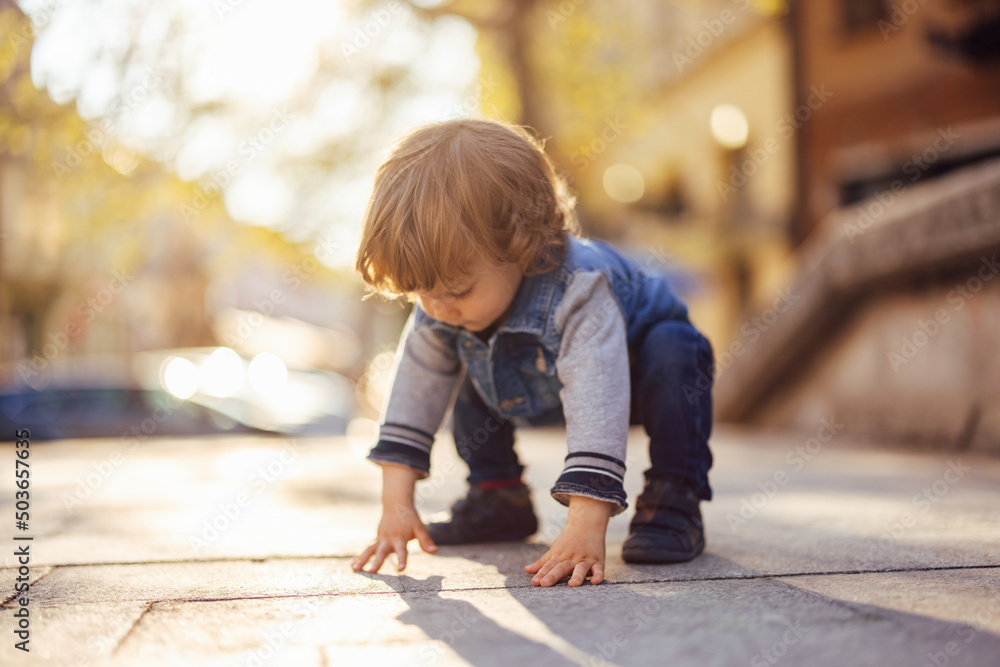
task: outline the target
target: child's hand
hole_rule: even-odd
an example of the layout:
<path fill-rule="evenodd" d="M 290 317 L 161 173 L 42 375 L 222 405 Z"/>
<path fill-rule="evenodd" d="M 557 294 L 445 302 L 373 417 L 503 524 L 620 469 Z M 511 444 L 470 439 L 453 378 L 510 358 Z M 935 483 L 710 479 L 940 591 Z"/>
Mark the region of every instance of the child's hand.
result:
<path fill-rule="evenodd" d="M 397 559 L 397 570 L 402 571 L 406 565 L 408 540 L 417 539 L 420 546 L 426 553 L 435 553 L 437 548 L 412 505 L 399 504 L 392 508 L 383 507 L 383 515 L 378 528 L 376 541 L 362 552 L 352 563 L 352 569 L 360 572 L 374 555 L 374 559 L 368 572 L 377 573 L 388 555 L 395 552 Z"/>
<path fill-rule="evenodd" d="M 352 563 L 352 569 L 360 572 L 373 556 L 375 557 L 368 572 L 377 573 L 388 554 L 395 552 L 397 557 L 397 570 L 402 571 L 406 565 L 407 556 L 406 543 L 412 539 L 417 539 L 422 549 L 428 553 L 434 553 L 437 549 L 415 509 L 413 501 L 414 491 L 414 484 L 419 475 L 414 469 L 394 464 L 382 464 L 383 472 L 383 487 L 382 498 L 383 514 L 378 528 L 376 541 L 362 552 Z"/>
<path fill-rule="evenodd" d="M 533 563 L 525 567 L 526 572 L 536 575 L 532 578 L 532 584 L 548 587 L 571 575 L 568 586 L 578 586 L 583 584 L 587 574 L 592 572 L 591 584 L 600 584 L 604 578 L 606 530 L 612 507 L 610 503 L 582 496 L 572 496 L 567 523 L 546 553 Z"/>

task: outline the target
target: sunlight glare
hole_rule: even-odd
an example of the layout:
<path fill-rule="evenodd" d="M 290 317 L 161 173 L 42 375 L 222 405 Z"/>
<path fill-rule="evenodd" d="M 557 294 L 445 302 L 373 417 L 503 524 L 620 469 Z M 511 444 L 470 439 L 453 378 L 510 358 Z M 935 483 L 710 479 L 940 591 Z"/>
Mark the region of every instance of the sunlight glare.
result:
<path fill-rule="evenodd" d="M 196 392 L 199 382 L 198 371 L 195 365 L 189 360 L 179 357 L 173 357 L 166 361 L 163 371 L 162 380 L 163 385 L 169 393 L 178 398 L 183 399 L 189 398 Z"/>

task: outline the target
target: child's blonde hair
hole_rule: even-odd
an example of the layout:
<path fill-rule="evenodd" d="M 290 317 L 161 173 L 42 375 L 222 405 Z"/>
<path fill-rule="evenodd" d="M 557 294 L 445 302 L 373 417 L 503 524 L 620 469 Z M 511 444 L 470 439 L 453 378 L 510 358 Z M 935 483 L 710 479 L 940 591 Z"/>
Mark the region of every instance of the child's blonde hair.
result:
<path fill-rule="evenodd" d="M 432 290 L 439 279 L 443 284 L 482 262 L 517 264 L 528 275 L 547 271 L 561 263 L 567 243 L 567 233 L 578 233 L 571 198 L 540 143 L 521 127 L 484 119 L 458 119 L 420 127 L 402 140 L 377 172 L 374 190 L 367 209 L 355 268 L 375 291 L 389 296 Z"/>

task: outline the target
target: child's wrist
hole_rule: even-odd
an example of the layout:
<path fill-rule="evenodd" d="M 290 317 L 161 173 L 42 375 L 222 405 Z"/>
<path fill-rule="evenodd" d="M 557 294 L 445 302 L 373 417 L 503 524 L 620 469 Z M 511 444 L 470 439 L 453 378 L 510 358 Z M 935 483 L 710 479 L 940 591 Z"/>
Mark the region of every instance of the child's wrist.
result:
<path fill-rule="evenodd" d="M 412 493 L 393 492 L 386 492 L 384 491 L 381 498 L 382 502 L 383 510 L 392 510 L 396 511 L 407 510 L 411 510 L 415 508 L 414 498 Z"/>
<path fill-rule="evenodd" d="M 613 503 L 608 502 L 584 496 L 574 496 L 570 497 L 569 509 L 567 517 L 567 526 L 571 525 L 575 527 L 606 530 L 613 508 Z"/>
<path fill-rule="evenodd" d="M 420 474 L 417 470 L 402 465 L 382 464 L 383 472 L 382 502 L 385 507 L 397 505 L 404 505 L 413 506 L 414 500 L 415 483 Z"/>

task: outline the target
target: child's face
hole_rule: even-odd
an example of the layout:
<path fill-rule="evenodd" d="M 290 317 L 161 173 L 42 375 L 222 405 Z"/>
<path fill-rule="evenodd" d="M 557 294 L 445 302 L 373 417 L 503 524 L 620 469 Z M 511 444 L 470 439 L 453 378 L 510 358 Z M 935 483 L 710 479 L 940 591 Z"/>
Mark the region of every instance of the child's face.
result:
<path fill-rule="evenodd" d="M 434 319 L 474 332 L 485 330 L 507 314 L 523 275 L 522 269 L 512 264 L 498 265 L 486 265 L 469 273 L 455 276 L 444 284 L 440 280 L 431 292 L 417 292 L 421 307 Z"/>

